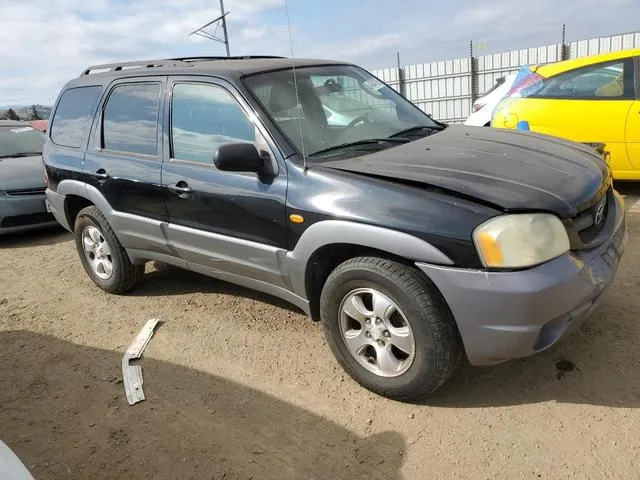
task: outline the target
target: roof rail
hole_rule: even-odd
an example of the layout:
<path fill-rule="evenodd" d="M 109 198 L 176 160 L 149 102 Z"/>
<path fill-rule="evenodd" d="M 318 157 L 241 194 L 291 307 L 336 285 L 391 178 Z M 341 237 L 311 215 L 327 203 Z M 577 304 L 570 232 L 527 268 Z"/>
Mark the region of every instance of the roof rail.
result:
<path fill-rule="evenodd" d="M 243 56 L 207 56 L 187 57 L 173 58 L 170 60 L 182 61 L 186 62 L 205 61 L 228 60 L 239 60 L 262 59 L 281 59 L 286 57 L 277 56 L 257 55 L 245 55 Z"/>
<path fill-rule="evenodd" d="M 180 59 L 156 59 L 154 60 L 142 60 L 126 62 L 121 62 L 109 64 L 102 64 L 90 66 L 82 72 L 80 76 L 118 71 L 140 68 L 148 68 L 174 66 L 186 66 Z"/>
<path fill-rule="evenodd" d="M 229 57 L 221 56 L 208 56 L 186 57 L 150 60 L 142 60 L 90 66 L 82 72 L 80 76 L 126 70 L 140 68 L 168 67 L 187 66 L 193 62 L 206 61 L 232 60 L 267 59 L 280 59 L 286 57 L 276 56 L 268 56 L 248 55 L 246 56 L 233 56 Z"/>

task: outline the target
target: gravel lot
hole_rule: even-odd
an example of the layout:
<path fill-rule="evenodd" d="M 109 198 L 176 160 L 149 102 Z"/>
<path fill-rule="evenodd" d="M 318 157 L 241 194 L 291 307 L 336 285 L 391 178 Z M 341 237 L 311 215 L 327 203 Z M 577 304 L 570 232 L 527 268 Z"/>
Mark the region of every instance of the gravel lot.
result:
<path fill-rule="evenodd" d="M 396 479 L 639 478 L 640 457 L 640 202 L 629 214 L 630 240 L 618 277 L 600 309 L 578 334 L 538 356 L 484 369 L 462 367 L 450 383 L 423 405 L 399 404 L 368 393 L 343 374 L 325 344 L 320 327 L 280 300 L 186 272 L 150 264 L 143 284 L 125 297 L 105 294 L 93 285 L 81 267 L 70 235 L 58 230 L 0 239 L 0 438 L 22 458 L 37 479 L 164 478 L 249 479 Z M 147 401 L 128 407 L 121 381 L 120 362 L 125 349 L 146 320 L 154 316 L 164 321 L 141 359 Z M 629 209 L 640 200 L 640 185 L 621 185 Z"/>

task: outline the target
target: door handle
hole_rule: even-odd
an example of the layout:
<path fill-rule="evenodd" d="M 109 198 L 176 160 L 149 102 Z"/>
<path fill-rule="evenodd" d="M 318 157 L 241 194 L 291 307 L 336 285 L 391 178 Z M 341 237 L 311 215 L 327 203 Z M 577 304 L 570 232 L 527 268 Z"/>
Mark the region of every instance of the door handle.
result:
<path fill-rule="evenodd" d="M 174 185 L 168 185 L 167 188 L 174 193 L 176 193 L 179 197 L 183 198 L 187 198 L 193 191 L 186 182 L 181 181 Z"/>
<path fill-rule="evenodd" d="M 104 183 L 106 180 L 110 178 L 109 174 L 103 169 L 99 169 L 95 174 L 95 175 L 100 183 Z"/>

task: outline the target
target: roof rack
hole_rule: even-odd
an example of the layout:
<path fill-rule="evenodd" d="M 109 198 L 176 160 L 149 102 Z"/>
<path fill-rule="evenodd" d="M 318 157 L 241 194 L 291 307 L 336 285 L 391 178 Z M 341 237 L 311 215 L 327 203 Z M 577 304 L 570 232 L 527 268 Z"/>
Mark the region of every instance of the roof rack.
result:
<path fill-rule="evenodd" d="M 82 72 L 80 76 L 94 74 L 105 73 L 140 68 L 148 68 L 174 66 L 184 66 L 183 62 L 177 59 L 158 59 L 154 60 L 140 60 L 136 61 L 107 64 L 94 65 L 89 67 Z"/>
<path fill-rule="evenodd" d="M 182 61 L 186 62 L 205 61 L 230 60 L 240 60 L 263 59 L 281 59 L 287 57 L 278 56 L 256 55 L 245 55 L 243 56 L 209 56 L 187 57 L 174 58 L 170 60 Z"/>
<path fill-rule="evenodd" d="M 232 60 L 267 59 L 277 59 L 286 57 L 272 56 L 254 56 L 249 55 L 245 56 L 234 56 L 230 57 L 216 56 L 183 57 L 177 58 L 149 60 L 144 60 L 95 65 L 89 67 L 82 72 L 80 76 L 120 71 L 139 68 L 171 67 L 188 66 L 194 62 L 205 61 Z"/>

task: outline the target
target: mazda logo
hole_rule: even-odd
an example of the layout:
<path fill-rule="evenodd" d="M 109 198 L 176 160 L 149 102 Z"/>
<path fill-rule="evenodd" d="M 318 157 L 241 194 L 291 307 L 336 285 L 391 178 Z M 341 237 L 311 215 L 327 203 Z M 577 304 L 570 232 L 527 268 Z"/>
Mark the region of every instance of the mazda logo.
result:
<path fill-rule="evenodd" d="M 606 201 L 603 201 L 597 208 L 594 214 L 594 225 L 597 226 L 601 224 L 603 220 L 605 211 L 606 203 Z"/>

